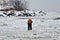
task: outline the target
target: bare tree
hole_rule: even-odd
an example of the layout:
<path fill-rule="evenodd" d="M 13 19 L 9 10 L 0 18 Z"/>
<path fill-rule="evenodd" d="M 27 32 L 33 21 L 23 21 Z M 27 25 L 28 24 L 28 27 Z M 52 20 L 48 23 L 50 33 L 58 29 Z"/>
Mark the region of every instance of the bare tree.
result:
<path fill-rule="evenodd" d="M 12 6 L 14 9 L 21 10 L 27 9 L 28 5 L 27 7 L 28 2 L 24 0 L 2 0 L 3 3 L 0 3 L 0 5 L 5 6 Z"/>
<path fill-rule="evenodd" d="M 4 6 L 8 5 L 7 4 L 5 0 L 2 0 L 2 4 L 0 1 L 0 5 Z"/>
<path fill-rule="evenodd" d="M 9 1 L 11 6 L 12 6 L 16 9 L 21 10 L 27 9 L 27 1 L 23 0 L 11 0 Z"/>

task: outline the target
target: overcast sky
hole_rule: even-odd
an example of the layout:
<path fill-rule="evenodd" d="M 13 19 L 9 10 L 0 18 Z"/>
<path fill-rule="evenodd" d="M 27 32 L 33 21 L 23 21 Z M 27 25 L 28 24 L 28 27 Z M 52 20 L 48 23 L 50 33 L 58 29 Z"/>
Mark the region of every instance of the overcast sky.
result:
<path fill-rule="evenodd" d="M 50 11 L 59 11 L 60 13 L 60 0 L 27 0 L 29 3 L 29 8 L 33 10 L 37 10 Z"/>

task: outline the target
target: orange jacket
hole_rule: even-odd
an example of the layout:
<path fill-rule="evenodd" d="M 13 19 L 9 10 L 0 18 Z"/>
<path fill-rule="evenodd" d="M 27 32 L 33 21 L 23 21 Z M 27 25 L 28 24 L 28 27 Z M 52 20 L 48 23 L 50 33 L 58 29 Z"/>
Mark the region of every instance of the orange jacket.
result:
<path fill-rule="evenodd" d="M 28 23 L 32 23 L 32 20 L 30 19 L 29 18 Z"/>

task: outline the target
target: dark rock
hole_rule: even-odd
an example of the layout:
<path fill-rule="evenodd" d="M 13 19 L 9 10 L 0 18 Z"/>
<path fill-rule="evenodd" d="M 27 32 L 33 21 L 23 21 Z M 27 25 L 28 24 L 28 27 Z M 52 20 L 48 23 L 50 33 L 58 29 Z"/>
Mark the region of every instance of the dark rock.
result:
<path fill-rule="evenodd" d="M 60 17 L 58 17 L 53 20 L 57 20 L 60 19 Z"/>
<path fill-rule="evenodd" d="M 36 35 L 38 34 L 34 34 L 32 35 Z"/>

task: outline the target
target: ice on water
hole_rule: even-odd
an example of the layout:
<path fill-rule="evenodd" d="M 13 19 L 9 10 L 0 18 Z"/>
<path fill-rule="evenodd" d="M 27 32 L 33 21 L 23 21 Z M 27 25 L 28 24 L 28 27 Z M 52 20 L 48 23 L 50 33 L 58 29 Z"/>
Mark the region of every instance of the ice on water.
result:
<path fill-rule="evenodd" d="M 0 40 L 60 40 L 60 20 L 46 19 L 45 17 L 44 19 L 40 18 L 32 18 L 33 22 L 32 25 L 33 29 L 30 31 L 27 30 L 27 19 L 29 18 L 23 19 L 19 17 L 0 17 Z"/>

